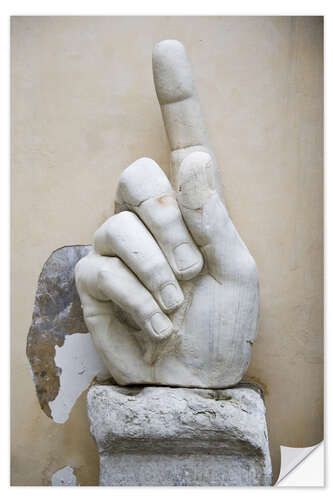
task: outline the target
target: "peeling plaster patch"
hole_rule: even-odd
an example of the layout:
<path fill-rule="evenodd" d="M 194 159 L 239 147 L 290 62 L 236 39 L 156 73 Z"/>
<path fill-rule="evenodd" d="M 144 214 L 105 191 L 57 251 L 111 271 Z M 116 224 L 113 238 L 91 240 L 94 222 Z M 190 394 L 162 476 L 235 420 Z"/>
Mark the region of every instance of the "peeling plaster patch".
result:
<path fill-rule="evenodd" d="M 86 334 L 88 330 L 84 321 L 80 299 L 75 284 L 74 272 L 75 264 L 90 251 L 91 245 L 75 245 L 63 247 L 54 251 L 45 263 L 38 280 L 31 326 L 28 334 L 26 351 L 33 374 L 33 379 L 40 405 L 43 411 L 50 417 L 51 413 L 49 402 L 54 400 L 58 393 L 60 385 L 59 380 L 59 373 L 56 369 L 54 358 L 56 353 L 55 346 L 62 346 L 66 336 L 76 333 Z"/>
<path fill-rule="evenodd" d="M 52 476 L 51 481 L 51 485 L 54 486 L 75 486 L 77 485 L 76 478 L 74 471 L 71 466 L 65 466 L 65 467 L 56 471 Z"/>
<path fill-rule="evenodd" d="M 79 333 L 75 333 L 65 337 L 65 343 L 60 347 L 56 346 L 55 364 L 60 375 L 60 387 L 57 396 L 54 400 L 49 402 L 49 406 L 51 410 L 51 415 L 55 422 L 60 423 L 66 422 L 77 399 L 85 389 L 87 389 L 95 376 L 101 381 L 109 378 L 110 375 L 103 362 L 97 353 L 90 334 L 83 335 Z"/>

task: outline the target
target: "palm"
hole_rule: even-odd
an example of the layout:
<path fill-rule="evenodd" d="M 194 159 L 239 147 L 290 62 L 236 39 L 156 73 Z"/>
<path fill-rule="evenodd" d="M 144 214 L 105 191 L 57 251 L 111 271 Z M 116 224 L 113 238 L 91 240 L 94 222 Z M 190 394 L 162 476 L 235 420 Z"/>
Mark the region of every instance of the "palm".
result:
<path fill-rule="evenodd" d="M 256 331 L 257 311 L 246 311 L 248 302 L 241 299 L 244 292 L 244 285 L 226 282 L 222 285 L 207 273 L 194 280 L 193 289 L 188 291 L 190 296 L 192 294 L 190 306 L 185 316 L 180 332 L 181 344 L 185 347 L 181 351 L 183 364 L 191 369 L 187 385 L 210 387 L 230 386 L 240 380 L 247 368 L 250 357 L 251 349 Z M 177 380 L 169 375 L 164 383 L 177 384 Z M 255 288 L 253 289 L 253 304 L 257 304 Z M 249 320 L 253 322 L 251 331 L 249 329 Z M 245 323 L 241 321 L 242 314 L 246 319 Z M 172 369 L 166 372 L 172 374 Z"/>
<path fill-rule="evenodd" d="M 225 387 L 237 383 L 242 377 L 249 363 L 252 345 L 256 335 L 259 305 L 258 275 L 255 263 L 232 223 L 223 201 L 216 167 L 204 136 L 205 132 L 201 119 L 195 112 L 195 121 L 183 103 L 193 96 L 197 100 L 192 81 L 186 88 L 187 60 L 177 60 L 184 58 L 182 46 L 177 42 L 162 42 L 155 50 L 154 70 L 155 82 L 172 150 L 172 181 L 177 194 L 177 202 L 161 171 L 150 163 L 132 165 L 121 177 L 117 197 L 117 211 L 124 213 L 112 217 L 96 234 L 94 251 L 80 262 L 76 271 L 77 285 L 83 306 L 85 319 L 98 350 L 118 384 L 155 384 L 206 387 Z M 133 226 L 131 242 L 122 226 L 132 223 L 146 225 L 172 267 L 184 296 L 182 303 L 171 310 L 155 309 L 163 303 L 153 282 L 168 271 L 156 266 L 149 277 L 149 261 L 155 258 L 156 248 L 148 240 L 140 247 L 141 226 Z M 174 240 L 181 231 L 186 232 L 196 252 L 204 257 L 204 265 L 177 275 L 177 266 L 170 249 L 175 247 Z M 155 337 L 146 319 L 152 315 L 166 322 L 171 321 L 172 328 L 165 328 L 161 337 Z M 142 282 L 156 299 L 147 314 L 142 312 L 151 298 Z M 182 86 L 177 84 L 177 64 L 181 68 Z M 179 99 L 181 109 L 167 108 Z M 132 269 L 139 280 L 132 279 L 126 266 Z M 132 288 L 124 295 L 126 277 Z M 189 136 L 193 135 L 189 147 L 185 147 Z M 180 116 L 183 122 L 181 127 L 175 118 Z M 137 296 L 146 296 L 139 305 Z M 174 95 L 175 90 L 184 94 L 179 97 Z M 144 256 L 144 249 L 149 247 L 148 254 Z M 131 212 L 137 213 L 139 223 Z M 132 243 L 136 233 L 138 242 Z M 175 212 L 180 214 L 176 222 Z M 186 104 L 198 105 L 196 101 Z"/>

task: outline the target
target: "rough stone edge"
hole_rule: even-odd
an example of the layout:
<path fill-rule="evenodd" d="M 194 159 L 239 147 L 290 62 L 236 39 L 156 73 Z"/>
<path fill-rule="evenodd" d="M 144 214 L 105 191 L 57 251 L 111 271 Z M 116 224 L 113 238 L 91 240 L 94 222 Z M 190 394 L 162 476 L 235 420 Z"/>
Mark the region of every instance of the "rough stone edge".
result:
<path fill-rule="evenodd" d="M 221 389 L 211 389 L 193 388 L 153 385 L 141 385 L 119 386 L 117 384 L 109 383 L 100 383 L 96 384 L 89 389 L 86 399 L 86 407 L 88 419 L 90 426 L 90 431 L 96 445 L 99 456 L 99 460 L 101 460 L 101 453 L 105 454 L 107 450 L 99 450 L 97 441 L 92 431 L 93 424 L 90 417 L 88 408 L 89 404 L 89 397 L 94 391 L 98 389 L 98 386 L 115 386 L 120 389 L 120 392 L 129 390 L 128 396 L 130 392 L 144 389 L 146 387 L 153 387 L 161 389 L 165 388 L 194 390 L 205 391 L 203 390 L 212 391 L 226 391 L 234 389 L 248 388 L 257 393 L 261 398 L 264 406 L 265 428 L 264 432 L 266 439 L 265 444 L 261 448 L 261 453 L 264 463 L 264 472 L 263 470 L 264 484 L 259 486 L 272 486 L 272 467 L 270 449 L 268 437 L 266 414 L 266 408 L 264 398 L 264 392 L 261 386 L 257 382 L 241 381 L 236 385 Z"/>

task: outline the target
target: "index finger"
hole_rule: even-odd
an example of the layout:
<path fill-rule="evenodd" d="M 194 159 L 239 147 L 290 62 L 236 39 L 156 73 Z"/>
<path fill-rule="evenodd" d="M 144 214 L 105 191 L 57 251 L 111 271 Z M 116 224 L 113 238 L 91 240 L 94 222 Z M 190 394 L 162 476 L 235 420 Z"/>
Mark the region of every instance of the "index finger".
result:
<path fill-rule="evenodd" d="M 190 153 L 194 151 L 206 151 L 212 156 L 215 164 L 215 159 L 210 147 L 207 131 L 190 63 L 183 45 L 178 40 L 164 40 L 155 45 L 153 52 L 153 73 L 156 92 L 160 105 L 171 151 L 171 163 L 172 169 L 171 176 L 172 184 L 176 183 L 178 169 L 182 160 Z"/>

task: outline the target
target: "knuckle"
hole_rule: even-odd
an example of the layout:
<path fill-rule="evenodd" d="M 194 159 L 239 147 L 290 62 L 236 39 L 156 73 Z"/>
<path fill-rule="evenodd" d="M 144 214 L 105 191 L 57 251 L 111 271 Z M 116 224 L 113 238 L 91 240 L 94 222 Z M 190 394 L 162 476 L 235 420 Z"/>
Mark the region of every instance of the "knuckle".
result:
<path fill-rule="evenodd" d="M 100 291 L 104 290 L 105 286 L 110 283 L 110 272 L 104 269 L 102 269 L 97 271 L 96 280 L 96 285 L 98 290 Z"/>
<path fill-rule="evenodd" d="M 92 264 L 91 253 L 90 253 L 84 257 L 77 262 L 74 268 L 74 274 L 76 287 L 81 299 L 87 291 L 89 289 L 89 285 L 91 280 L 91 276 Z"/>
<path fill-rule="evenodd" d="M 104 269 L 101 269 L 97 271 L 97 282 L 100 283 L 105 283 L 105 282 L 109 277 L 109 271 L 108 271 Z"/>
<path fill-rule="evenodd" d="M 79 280 L 85 276 L 85 271 L 89 265 L 89 260 L 88 255 L 79 260 L 76 264 L 74 268 L 74 275 L 76 280 Z"/>
<path fill-rule="evenodd" d="M 132 228 L 135 223 L 139 222 L 137 216 L 133 213 L 129 211 L 125 211 L 117 214 L 111 217 L 95 232 L 94 237 L 94 245 L 97 252 L 101 254 L 108 253 L 108 251 L 112 250 L 112 243 L 117 239 L 122 236 Z"/>
<path fill-rule="evenodd" d="M 97 281 L 100 282 L 110 281 L 112 279 L 112 275 L 116 272 L 123 269 L 123 264 L 118 257 L 101 257 L 96 268 L 96 273 Z"/>
<path fill-rule="evenodd" d="M 171 190 L 171 186 L 167 177 L 154 160 L 147 158 L 140 158 L 124 170 L 119 179 L 118 192 L 124 201 L 131 206 L 136 206 L 147 199 L 160 195 Z"/>
<path fill-rule="evenodd" d="M 110 237 L 118 236 L 119 233 L 123 233 L 126 228 L 129 227 L 138 222 L 138 218 L 133 212 L 127 211 L 123 211 L 109 218 L 105 226 L 104 232 Z"/>

